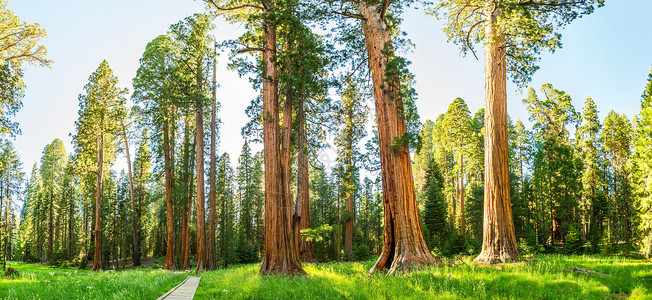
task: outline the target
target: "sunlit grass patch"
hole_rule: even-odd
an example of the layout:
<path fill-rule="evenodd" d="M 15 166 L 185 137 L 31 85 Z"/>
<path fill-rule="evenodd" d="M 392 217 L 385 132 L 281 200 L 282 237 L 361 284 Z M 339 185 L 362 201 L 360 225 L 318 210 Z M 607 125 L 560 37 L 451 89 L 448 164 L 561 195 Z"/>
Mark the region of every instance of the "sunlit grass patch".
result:
<path fill-rule="evenodd" d="M 408 274 L 391 275 L 381 272 L 371 274 L 367 273 L 375 261 L 345 263 L 303 264 L 308 276 L 286 277 L 278 275 L 262 277 L 258 274 L 259 264 L 237 266 L 224 270 L 204 273 L 195 299 L 409 299 L 606 299 L 621 295 L 644 299 L 652 296 L 648 287 L 652 287 L 652 264 L 648 261 L 616 257 L 542 255 L 529 262 L 522 262 L 494 267 L 480 267 L 472 263 L 472 257 L 464 258 L 465 265 L 439 267 L 429 266 L 414 270 Z M 589 275 L 572 272 L 575 266 L 608 275 Z"/>
<path fill-rule="evenodd" d="M 0 299 L 155 299 L 180 282 L 187 276 L 183 273 L 144 269 L 93 272 L 88 270 L 64 269 L 59 268 L 54 269 L 47 266 L 17 263 L 11 263 L 10 266 L 18 270 L 21 274 L 16 278 L 0 278 Z"/>

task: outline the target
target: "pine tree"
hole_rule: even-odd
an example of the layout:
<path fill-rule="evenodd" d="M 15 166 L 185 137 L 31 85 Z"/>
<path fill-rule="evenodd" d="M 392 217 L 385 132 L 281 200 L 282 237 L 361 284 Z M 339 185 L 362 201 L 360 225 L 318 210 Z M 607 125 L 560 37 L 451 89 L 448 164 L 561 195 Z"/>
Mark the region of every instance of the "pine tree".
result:
<path fill-rule="evenodd" d="M 435 160 L 431 159 L 426 173 L 425 182 L 422 188 L 425 199 L 425 208 L 423 212 L 423 219 L 424 224 L 431 236 L 425 238 L 430 239 L 434 236 L 436 238 L 434 246 L 440 248 L 443 244 L 447 226 L 447 209 L 443 191 L 444 183 L 444 179 Z"/>
<path fill-rule="evenodd" d="M 633 159 L 634 169 L 633 180 L 636 196 L 636 206 L 639 212 L 640 218 L 638 228 L 641 250 L 649 260 L 652 250 L 652 68 L 642 97 L 640 116 L 636 125 L 635 155 Z"/>

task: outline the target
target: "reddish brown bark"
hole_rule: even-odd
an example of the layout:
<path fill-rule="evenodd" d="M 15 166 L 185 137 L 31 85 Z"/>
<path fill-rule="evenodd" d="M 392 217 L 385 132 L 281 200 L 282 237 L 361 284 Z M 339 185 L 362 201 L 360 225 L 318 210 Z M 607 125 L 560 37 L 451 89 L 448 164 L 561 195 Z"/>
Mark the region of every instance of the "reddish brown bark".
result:
<path fill-rule="evenodd" d="M 295 223 L 295 242 L 298 247 L 299 255 L 302 262 L 315 262 L 313 247 L 312 241 L 308 241 L 304 238 L 300 238 L 300 229 L 310 228 L 309 174 L 308 173 L 308 159 L 306 146 L 307 136 L 305 125 L 305 119 L 304 102 L 301 101 L 298 108 L 299 127 L 298 138 L 298 161 L 297 184 L 297 198 L 295 204 L 295 215 L 294 219 Z"/>
<path fill-rule="evenodd" d="M 103 129 L 97 142 L 97 169 L 96 180 L 95 203 L 95 226 L 94 230 L 95 234 L 95 245 L 94 254 L 93 271 L 97 271 L 103 269 L 102 262 L 102 237 L 101 214 L 101 209 L 103 182 L 102 183 L 104 164 L 104 134 Z"/>
<path fill-rule="evenodd" d="M 203 150 L 204 146 L 203 140 L 204 136 L 203 129 L 203 106 L 200 99 L 198 99 L 196 105 L 196 136 L 195 140 L 196 148 L 196 180 L 197 222 L 197 265 L 195 271 L 196 273 L 200 273 L 204 268 L 207 259 L 205 251 L 206 242 L 205 231 L 205 212 L 204 177 L 204 154 Z M 198 86 L 201 91 L 201 75 L 198 78 Z M 200 74 L 201 70 L 196 73 Z"/>
<path fill-rule="evenodd" d="M 265 48 L 263 52 L 264 67 L 263 88 L 263 127 L 265 178 L 265 210 L 264 214 L 265 232 L 265 248 L 260 273 L 264 275 L 278 273 L 292 275 L 305 273 L 301 266 L 294 243 L 291 220 L 292 200 L 286 195 L 280 145 L 278 86 L 277 66 L 273 58 L 276 47 L 276 28 L 265 19 L 263 25 L 263 34 L 265 41 Z M 266 9 L 273 12 L 275 3 L 271 0 L 266 2 Z"/>
<path fill-rule="evenodd" d="M 496 19 L 501 12 L 489 1 L 485 7 L 485 15 L 488 16 L 485 27 L 485 165 L 484 223 L 482 251 L 475 261 L 487 264 L 517 260 L 519 254 L 517 248 L 512 217 L 510 197 L 510 185 L 508 159 L 508 123 L 506 99 L 506 59 L 504 44 L 505 35 L 497 30 Z"/>
<path fill-rule="evenodd" d="M 464 155 L 460 153 L 460 162 L 461 166 L 460 171 L 460 207 L 461 211 L 460 216 L 460 222 L 461 230 L 462 234 L 465 234 L 465 193 L 464 172 Z"/>
<path fill-rule="evenodd" d="M 184 132 L 184 142 L 182 167 L 184 172 L 183 176 L 184 186 L 183 196 L 186 200 L 182 210 L 181 248 L 180 259 L 180 269 L 186 270 L 190 268 L 189 254 L 190 242 L 190 231 L 189 224 L 192 214 L 192 185 L 193 173 L 190 166 L 191 155 L 190 134 L 190 123 L 191 117 L 186 116 Z"/>
<path fill-rule="evenodd" d="M 133 178 L 131 166 L 131 162 L 129 150 L 129 144 L 127 136 L 127 129 L 125 123 L 121 122 L 123 133 L 123 137 L 127 162 L 129 182 L 129 188 L 131 205 L 132 215 L 132 235 L 133 239 L 132 250 L 132 261 L 134 266 L 140 266 L 140 245 L 138 231 L 138 224 L 136 206 L 134 195 L 133 182 Z"/>
<path fill-rule="evenodd" d="M 215 92 L 216 86 L 216 64 L 214 60 L 213 67 L 213 97 L 211 105 L 211 123 L 210 168 L 209 181 L 210 185 L 209 196 L 209 236 L 208 259 L 207 270 L 213 270 L 217 269 L 216 246 L 216 152 L 216 115 L 217 111 L 216 104 L 216 96 Z"/>
<path fill-rule="evenodd" d="M 167 231 L 166 250 L 166 258 L 165 269 L 170 270 L 175 270 L 176 266 L 174 259 L 175 250 L 174 243 L 174 229 L 172 193 L 172 190 L 174 186 L 174 145 L 173 130 L 170 125 L 172 123 L 170 119 L 173 114 L 168 107 L 164 110 L 166 119 L 163 124 L 163 146 L 164 150 L 165 178 L 166 210 L 166 227 Z"/>
<path fill-rule="evenodd" d="M 398 78 L 386 78 L 385 73 L 387 60 L 393 53 L 391 36 L 383 19 L 378 5 L 369 5 L 361 0 L 358 5 L 359 13 L 365 18 L 362 23 L 368 54 L 368 61 L 373 83 L 379 144 L 383 192 L 384 222 L 384 239 L 382 252 L 378 260 L 370 272 L 388 268 L 390 273 L 407 270 L 420 264 L 434 262 L 424 240 L 416 202 L 409 148 L 405 145 L 392 146 L 393 138 L 402 138 L 407 129 L 406 122 L 402 114 L 402 103 L 398 91 L 399 85 Z"/>

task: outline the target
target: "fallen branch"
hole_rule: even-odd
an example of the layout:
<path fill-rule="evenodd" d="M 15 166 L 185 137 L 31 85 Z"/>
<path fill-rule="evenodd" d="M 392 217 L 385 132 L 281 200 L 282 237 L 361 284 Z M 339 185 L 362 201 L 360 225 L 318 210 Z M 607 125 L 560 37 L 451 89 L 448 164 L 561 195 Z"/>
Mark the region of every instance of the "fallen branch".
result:
<path fill-rule="evenodd" d="M 609 274 L 602 273 L 594 271 L 582 269 L 578 267 L 576 267 L 572 269 L 572 271 L 578 273 L 588 275 L 593 275 L 608 276 Z"/>

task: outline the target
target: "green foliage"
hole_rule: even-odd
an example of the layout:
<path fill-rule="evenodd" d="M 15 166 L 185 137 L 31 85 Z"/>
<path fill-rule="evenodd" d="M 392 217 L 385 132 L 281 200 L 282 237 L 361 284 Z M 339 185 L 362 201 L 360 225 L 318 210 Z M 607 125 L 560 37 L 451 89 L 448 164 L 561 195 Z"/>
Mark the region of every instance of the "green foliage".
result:
<path fill-rule="evenodd" d="M 450 41 L 460 46 L 464 53 L 471 51 L 475 56 L 475 45 L 482 43 L 489 44 L 494 42 L 495 37 L 486 36 L 485 26 L 493 26 L 498 30 L 497 34 L 505 36 L 505 47 L 507 62 L 507 69 L 513 81 L 518 85 L 524 87 L 538 69 L 537 62 L 542 51 L 548 51 L 552 52 L 562 47 L 560 29 L 574 20 L 588 14 L 592 13 L 595 9 L 604 5 L 604 0 L 574 1 L 559 0 L 545 1 L 530 1 L 510 0 L 506 1 L 484 0 L 438 0 L 428 13 L 435 15 L 446 22 L 444 29 Z M 492 23 L 490 18 L 495 18 Z"/>
<path fill-rule="evenodd" d="M 11 119 L 23 106 L 22 102 L 25 86 L 22 80 L 22 73 L 13 69 L 9 63 L 0 63 L 0 103 L 2 110 L 0 113 L 0 134 L 6 134 L 13 136 L 20 133 L 17 122 L 15 122 Z"/>
<path fill-rule="evenodd" d="M 443 192 L 444 184 L 444 180 L 437 164 L 434 159 L 431 159 L 426 174 L 425 183 L 422 188 L 425 199 L 425 208 L 423 211 L 423 222 L 430 235 L 436 237 L 434 246 L 439 246 L 443 245 L 446 234 L 447 218 L 447 207 Z"/>
<path fill-rule="evenodd" d="M 314 229 L 308 228 L 301 229 L 301 237 L 307 240 L 308 241 L 312 241 L 319 242 L 323 240 L 325 235 L 327 235 L 333 232 L 334 227 L 328 224 L 324 224 Z"/>
<path fill-rule="evenodd" d="M 639 212 L 639 217 L 638 234 L 640 237 L 639 245 L 643 253 L 648 257 L 652 254 L 652 69 L 651 69 L 645 89 L 642 97 L 640 117 L 636 123 L 635 153 L 633 160 L 634 170 L 633 179 L 633 183 L 637 200 L 636 207 Z"/>
<path fill-rule="evenodd" d="M 567 254 L 579 254 L 583 251 L 582 250 L 583 243 L 582 243 L 580 234 L 576 228 L 572 226 L 569 232 L 566 236 L 566 238 L 564 244 L 564 252 Z"/>
<path fill-rule="evenodd" d="M 368 246 L 364 243 L 358 243 L 354 245 L 353 250 L 353 259 L 356 261 L 362 261 L 366 260 L 370 257 L 371 253 L 371 252 Z"/>

